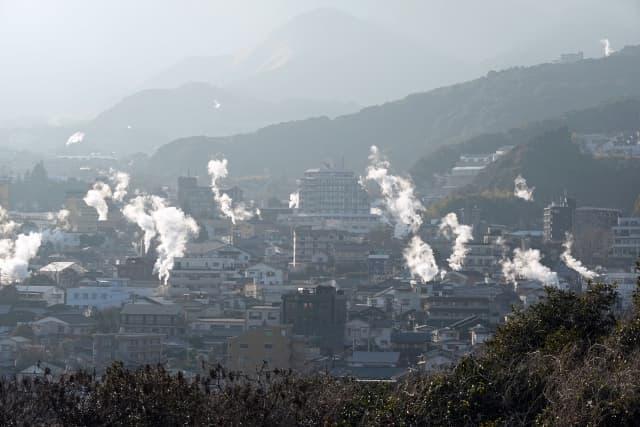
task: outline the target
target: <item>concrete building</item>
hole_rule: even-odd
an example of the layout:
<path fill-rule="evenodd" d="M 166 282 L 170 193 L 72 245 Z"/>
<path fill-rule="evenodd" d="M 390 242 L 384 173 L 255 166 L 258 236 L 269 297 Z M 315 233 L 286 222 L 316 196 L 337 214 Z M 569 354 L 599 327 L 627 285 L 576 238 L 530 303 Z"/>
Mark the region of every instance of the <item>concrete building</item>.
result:
<path fill-rule="evenodd" d="M 374 227 L 379 224 L 379 217 L 370 214 L 370 202 L 367 192 L 359 183 L 353 172 L 349 171 L 333 169 L 309 169 L 299 181 L 299 204 L 292 215 L 283 215 L 284 220 L 292 227 L 306 226 L 323 229 L 338 229 L 361 233 L 366 233 Z"/>
<path fill-rule="evenodd" d="M 100 310 L 115 307 L 121 307 L 126 303 L 133 302 L 136 298 L 149 297 L 153 296 L 156 288 L 138 287 L 132 287 L 128 286 L 128 280 L 126 281 L 107 279 L 98 279 L 93 284 L 69 288 L 66 291 L 66 305 L 81 308 L 87 308 L 91 307 Z"/>
<path fill-rule="evenodd" d="M 263 263 L 259 263 L 248 268 L 245 272 L 245 277 L 252 282 L 244 284 L 245 296 L 253 297 L 267 304 L 281 303 L 282 295 L 296 290 L 294 286 L 285 284 L 286 275 L 286 271 Z"/>
<path fill-rule="evenodd" d="M 196 177 L 178 177 L 177 196 L 179 205 L 184 212 L 196 218 L 212 218 L 216 211 L 216 207 L 211 188 L 208 186 L 199 186 Z"/>
<path fill-rule="evenodd" d="M 543 218 L 544 228 L 544 241 L 550 243 L 559 243 L 564 241 L 567 232 L 573 232 L 574 216 L 576 207 L 575 200 L 574 200 L 565 196 L 559 204 L 554 202 L 544 208 L 544 214 Z"/>
<path fill-rule="evenodd" d="M 319 286 L 314 290 L 305 290 L 283 296 L 282 311 L 282 323 L 293 325 L 293 333 L 300 335 L 319 337 L 318 346 L 325 351 L 335 351 L 342 348 L 343 337 L 346 320 L 346 298 L 342 291 L 337 291 L 334 287 L 324 286 Z"/>
<path fill-rule="evenodd" d="M 189 330 L 191 334 L 212 338 L 225 339 L 237 336 L 244 332 L 246 328 L 246 324 L 245 319 L 233 318 L 199 318 L 189 324 Z"/>
<path fill-rule="evenodd" d="M 617 307 L 621 309 L 627 309 L 631 307 L 633 303 L 633 295 L 637 288 L 638 275 L 636 272 L 628 271 L 608 271 L 605 276 L 605 282 L 617 285 L 616 286 L 616 291 L 618 295 Z"/>
<path fill-rule="evenodd" d="M 338 260 L 340 255 L 349 255 L 348 251 L 354 248 L 345 248 L 345 245 L 350 244 L 358 245 L 356 256 L 359 261 L 366 264 L 368 248 L 359 248 L 363 238 L 356 234 L 341 230 L 335 229 L 315 229 L 311 227 L 299 227 L 294 229 L 293 236 L 293 261 L 294 265 L 301 264 L 324 264 Z"/>
<path fill-rule="evenodd" d="M 185 256 L 176 258 L 174 263 L 169 282 L 172 287 L 185 288 L 191 290 L 197 290 L 214 294 L 222 292 L 221 285 L 227 282 L 235 282 L 244 276 L 242 272 L 249 264 L 251 255 L 245 251 L 221 242 L 208 242 L 201 244 L 188 244 Z"/>
<path fill-rule="evenodd" d="M 279 306 L 252 306 L 245 311 L 245 325 L 247 330 L 259 328 L 265 326 L 276 326 L 281 324 L 281 310 Z"/>
<path fill-rule="evenodd" d="M 159 281 L 157 274 L 153 273 L 155 261 L 152 257 L 143 256 L 145 257 L 127 257 L 123 263 L 118 263 L 116 265 L 118 277 L 133 280 L 131 281 L 155 282 Z"/>
<path fill-rule="evenodd" d="M 309 169 L 304 174 L 303 178 L 299 180 L 299 212 L 304 214 L 327 215 L 335 214 L 366 215 L 370 213 L 370 205 L 367 193 L 359 183 L 353 172 L 349 171 L 330 169 Z"/>
<path fill-rule="evenodd" d="M 378 280 L 386 278 L 393 272 L 393 267 L 390 256 L 387 254 L 371 254 L 367 256 L 367 269 L 369 278 L 373 280 Z"/>
<path fill-rule="evenodd" d="M 262 285 L 273 285 L 278 286 L 283 284 L 285 279 L 285 274 L 283 270 L 263 263 L 260 263 L 253 265 L 245 270 L 245 277 L 252 279 L 255 284 Z"/>
<path fill-rule="evenodd" d="M 65 200 L 65 208 L 69 211 L 69 215 L 68 219 L 71 231 L 81 233 L 91 234 L 98 232 L 98 214 L 95 209 L 87 205 L 83 200 L 86 194 L 85 192 L 67 192 Z"/>
<path fill-rule="evenodd" d="M 126 304 L 122 309 L 120 315 L 120 324 L 123 332 L 147 333 L 159 333 L 169 337 L 182 335 L 185 331 L 184 323 L 179 306 L 174 304 L 168 305 L 149 303 L 134 303 Z"/>
<path fill-rule="evenodd" d="M 93 334 L 93 362 L 95 367 L 100 370 L 104 369 L 116 361 L 122 362 L 126 367 L 133 368 L 147 364 L 153 365 L 164 362 L 164 335 L 151 333 L 109 333 L 105 334 Z"/>
<path fill-rule="evenodd" d="M 618 219 L 617 225 L 612 227 L 613 241 L 611 252 L 612 257 L 622 261 L 628 260 L 631 263 L 640 256 L 640 217 L 624 217 Z"/>
<path fill-rule="evenodd" d="M 578 258 L 588 263 L 604 263 L 609 251 L 611 247 L 613 237 L 612 228 L 617 225 L 621 212 L 615 209 L 596 207 L 580 207 L 575 210 L 574 237 L 574 252 Z"/>
<path fill-rule="evenodd" d="M 295 345 L 296 343 L 292 336 L 292 326 L 264 326 L 258 328 L 250 329 L 238 336 L 228 339 L 228 357 L 227 367 L 232 370 L 241 371 L 248 375 L 254 374 L 264 367 L 268 370 L 279 369 L 294 369 L 301 364 L 302 360 L 296 357 L 297 353 Z"/>
<path fill-rule="evenodd" d="M 469 243 L 467 246 L 468 251 L 463 262 L 463 270 L 468 271 L 472 271 L 480 273 L 490 273 L 494 272 L 499 268 L 499 264 L 503 254 L 504 248 L 500 244 L 480 243 Z"/>

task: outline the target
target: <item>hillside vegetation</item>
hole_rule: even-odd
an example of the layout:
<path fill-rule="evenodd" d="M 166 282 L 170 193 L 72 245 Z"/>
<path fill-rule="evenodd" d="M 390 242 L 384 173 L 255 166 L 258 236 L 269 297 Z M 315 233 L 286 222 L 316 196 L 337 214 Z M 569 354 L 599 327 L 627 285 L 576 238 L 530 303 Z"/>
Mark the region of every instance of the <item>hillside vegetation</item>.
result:
<path fill-rule="evenodd" d="M 491 153 L 503 146 L 514 146 L 526 143 L 546 133 L 566 127 L 570 132 L 585 133 L 601 133 L 640 130 L 640 98 L 629 98 L 586 109 L 568 112 L 554 119 L 535 122 L 511 129 L 505 132 L 482 134 L 460 143 L 438 147 L 420 159 L 411 169 L 412 178 L 419 184 L 431 184 L 434 174 L 441 174 L 449 171 L 462 154 L 476 154 Z"/>
<path fill-rule="evenodd" d="M 431 375 L 415 373 L 397 383 L 365 383 L 323 376 L 300 377 L 287 372 L 263 370 L 257 379 L 247 380 L 243 374 L 212 367 L 193 380 L 171 375 L 161 367 L 130 372 L 115 364 L 100 380 L 86 374 L 69 375 L 58 381 L 19 382 L 8 380 L 0 381 L 0 424 L 5 425 L 53 424 L 58 425 L 265 425 L 494 425 L 637 425 L 640 419 L 640 315 L 638 304 L 626 318 L 613 316 L 615 289 L 606 285 L 594 285 L 583 295 L 549 289 L 545 301 L 523 311 L 516 311 L 488 343 L 482 354 L 468 356 L 449 371 Z"/>
<path fill-rule="evenodd" d="M 567 113 L 558 119 L 536 123 L 522 128 L 515 128 L 503 133 L 482 135 L 463 143 L 439 148 L 431 155 L 421 160 L 412 171 L 412 175 L 419 184 L 429 184 L 433 174 L 447 172 L 462 153 L 484 153 L 491 152 L 504 145 L 515 145 L 514 149 L 484 170 L 471 185 L 462 188 L 430 207 L 429 214 L 436 218 L 453 210 L 478 206 L 491 222 L 526 227 L 540 222 L 542 208 L 552 201 L 557 200 L 566 192 L 577 199 L 578 205 L 617 208 L 629 213 L 640 210 L 640 190 L 635 183 L 640 182 L 640 159 L 598 159 L 581 152 L 574 133 L 599 133 L 623 131 L 636 131 L 640 129 L 640 99 L 629 99 L 586 110 Z M 535 187 L 534 202 L 526 202 L 513 196 L 514 178 L 520 174 L 526 178 L 529 185 Z"/>
<path fill-rule="evenodd" d="M 232 173 L 240 175 L 254 175 L 259 171 L 266 171 L 274 175 L 296 177 L 306 168 L 316 167 L 327 157 L 336 164 L 344 163 L 349 169 L 362 170 L 366 164 L 369 145 L 378 144 L 389 156 L 397 169 L 408 170 L 420 156 L 443 144 L 460 142 L 483 133 L 501 132 L 524 124 L 557 117 L 563 113 L 595 106 L 602 103 L 630 96 L 640 96 L 640 47 L 627 48 L 607 58 L 586 60 L 570 64 L 548 64 L 489 73 L 486 77 L 468 82 L 409 96 L 401 100 L 363 109 L 360 112 L 331 119 L 317 118 L 270 126 L 252 133 L 219 138 L 193 137 L 174 141 L 160 148 L 152 158 L 153 172 L 162 176 L 176 176 L 189 169 L 203 175 L 207 158 L 222 154 L 229 158 Z"/>

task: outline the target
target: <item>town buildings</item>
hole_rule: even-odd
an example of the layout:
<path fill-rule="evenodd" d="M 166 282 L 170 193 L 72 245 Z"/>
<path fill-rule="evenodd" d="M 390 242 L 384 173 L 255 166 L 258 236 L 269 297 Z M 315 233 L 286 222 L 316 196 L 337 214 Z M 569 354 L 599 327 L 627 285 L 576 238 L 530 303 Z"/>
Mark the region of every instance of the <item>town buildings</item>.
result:
<path fill-rule="evenodd" d="M 552 203 L 544 208 L 544 238 L 545 242 L 558 243 L 565 241 L 566 237 L 566 233 L 571 233 L 573 230 L 574 218 L 576 206 L 575 200 L 567 197 L 564 197 L 560 203 Z"/>

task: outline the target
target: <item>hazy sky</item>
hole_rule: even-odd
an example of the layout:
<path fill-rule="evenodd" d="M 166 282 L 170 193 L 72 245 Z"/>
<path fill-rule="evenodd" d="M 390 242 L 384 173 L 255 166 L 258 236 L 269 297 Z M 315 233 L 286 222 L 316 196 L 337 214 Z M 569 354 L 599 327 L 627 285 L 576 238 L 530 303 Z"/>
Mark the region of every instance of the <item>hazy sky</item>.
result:
<path fill-rule="evenodd" d="M 636 0 L 415 0 L 408 1 L 368 0 L 96 0 L 0 0 L 0 120 L 25 116 L 53 117 L 66 115 L 87 117 L 138 88 L 142 82 L 162 69 L 187 56 L 229 53 L 255 45 L 272 30 L 298 14 L 320 7 L 333 7 L 422 41 L 452 56 L 474 63 L 502 58 L 492 63 L 537 60 L 542 48 L 557 42 L 559 49 L 583 50 L 592 55 L 598 52 L 598 38 L 609 37 L 614 47 L 640 42 L 640 2 Z"/>

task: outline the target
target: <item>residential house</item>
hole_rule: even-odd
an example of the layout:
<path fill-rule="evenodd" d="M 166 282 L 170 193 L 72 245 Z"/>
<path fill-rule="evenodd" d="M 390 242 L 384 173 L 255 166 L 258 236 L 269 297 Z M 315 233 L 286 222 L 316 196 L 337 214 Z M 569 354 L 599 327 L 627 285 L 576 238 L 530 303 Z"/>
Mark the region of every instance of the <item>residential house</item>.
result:
<path fill-rule="evenodd" d="M 76 285 L 78 281 L 82 278 L 86 271 L 80 264 L 70 261 L 64 262 L 52 262 L 43 267 L 38 270 L 38 274 L 49 278 L 59 286 L 59 287 L 66 288 Z"/>
<path fill-rule="evenodd" d="M 103 369 L 115 361 L 120 361 L 127 367 L 136 367 L 148 364 L 156 364 L 164 362 L 164 334 L 152 333 L 105 333 L 93 335 L 93 362 L 95 367 L 99 369 Z"/>
<path fill-rule="evenodd" d="M 175 304 L 166 304 L 146 303 L 137 303 L 125 304 L 120 313 L 120 325 L 123 332 L 150 333 L 159 333 L 169 337 L 180 335 L 185 333 L 184 320 L 180 306 Z"/>

